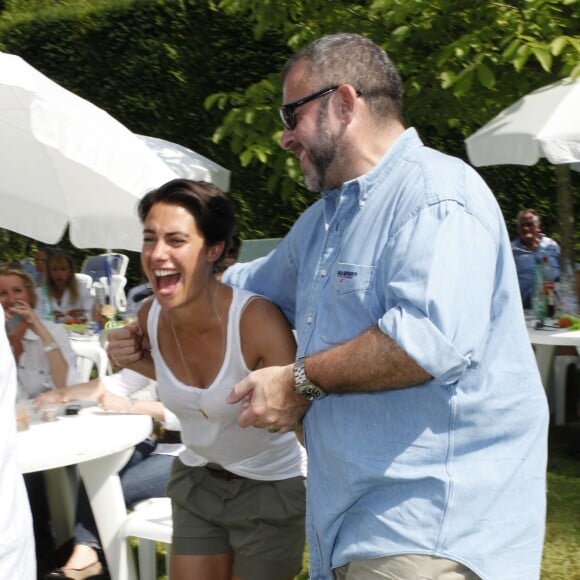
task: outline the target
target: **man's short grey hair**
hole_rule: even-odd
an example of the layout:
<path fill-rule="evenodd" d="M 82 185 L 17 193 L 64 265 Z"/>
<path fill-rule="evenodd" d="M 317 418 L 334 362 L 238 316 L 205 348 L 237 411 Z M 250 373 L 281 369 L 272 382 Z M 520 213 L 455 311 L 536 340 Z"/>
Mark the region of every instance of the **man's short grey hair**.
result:
<path fill-rule="evenodd" d="M 540 226 L 541 224 L 541 218 L 539 214 L 538 214 L 536 210 L 529 208 L 519 211 L 517 215 L 517 223 L 519 224 L 525 214 L 532 214 L 534 217 L 534 221 L 535 225 Z"/>
<path fill-rule="evenodd" d="M 312 82 L 312 92 L 336 85 L 349 84 L 362 94 L 366 101 L 371 114 L 377 121 L 395 119 L 402 122 L 402 111 L 403 89 L 400 74 L 384 50 L 367 38 L 357 34 L 341 33 L 322 37 L 304 48 L 288 60 L 282 72 L 283 81 L 295 65 L 306 62 L 305 74 L 308 80 Z"/>

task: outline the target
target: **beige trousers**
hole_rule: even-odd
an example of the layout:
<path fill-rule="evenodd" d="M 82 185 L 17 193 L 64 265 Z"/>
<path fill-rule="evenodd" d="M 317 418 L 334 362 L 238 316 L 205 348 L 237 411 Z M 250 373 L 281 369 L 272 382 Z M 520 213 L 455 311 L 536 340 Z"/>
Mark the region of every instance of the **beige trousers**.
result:
<path fill-rule="evenodd" d="M 366 560 L 355 560 L 344 566 L 334 570 L 336 580 L 460 580 L 479 580 L 478 576 L 465 566 L 452 560 L 426 555 L 417 555 L 409 554 L 377 558 Z"/>

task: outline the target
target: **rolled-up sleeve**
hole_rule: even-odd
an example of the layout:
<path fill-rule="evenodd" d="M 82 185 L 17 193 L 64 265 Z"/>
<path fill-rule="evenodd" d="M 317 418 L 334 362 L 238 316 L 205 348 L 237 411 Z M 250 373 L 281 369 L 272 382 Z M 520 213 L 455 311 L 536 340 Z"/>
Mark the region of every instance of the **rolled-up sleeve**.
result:
<path fill-rule="evenodd" d="M 379 321 L 379 328 L 395 341 L 416 362 L 442 384 L 449 384 L 458 381 L 468 367 L 476 365 L 485 345 L 488 330 L 497 264 L 497 248 L 486 226 L 463 206 L 455 201 L 439 201 L 424 208 L 397 233 L 385 249 L 382 285 L 387 297 L 387 309 Z"/>

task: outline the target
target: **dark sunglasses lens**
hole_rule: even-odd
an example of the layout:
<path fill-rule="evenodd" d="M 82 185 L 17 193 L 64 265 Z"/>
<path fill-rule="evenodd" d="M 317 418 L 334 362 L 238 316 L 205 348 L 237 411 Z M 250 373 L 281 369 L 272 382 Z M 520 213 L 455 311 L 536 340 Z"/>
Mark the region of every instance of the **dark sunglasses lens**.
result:
<path fill-rule="evenodd" d="M 295 113 L 294 109 L 289 107 L 282 107 L 280 111 L 283 123 L 288 130 L 293 130 L 296 124 Z"/>

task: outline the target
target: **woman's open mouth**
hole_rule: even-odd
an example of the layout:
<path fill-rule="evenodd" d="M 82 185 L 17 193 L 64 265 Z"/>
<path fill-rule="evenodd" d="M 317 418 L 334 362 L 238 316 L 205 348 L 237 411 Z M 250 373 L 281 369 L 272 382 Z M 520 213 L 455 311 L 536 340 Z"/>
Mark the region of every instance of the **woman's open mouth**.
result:
<path fill-rule="evenodd" d="M 159 270 L 154 270 L 157 291 L 161 295 L 169 295 L 173 293 L 178 283 L 181 278 L 181 274 L 176 270 L 163 269 Z"/>

